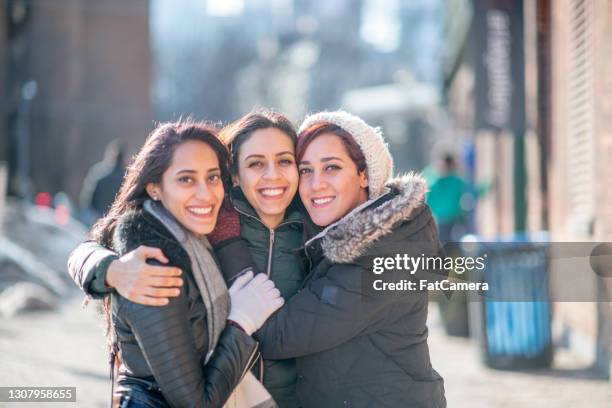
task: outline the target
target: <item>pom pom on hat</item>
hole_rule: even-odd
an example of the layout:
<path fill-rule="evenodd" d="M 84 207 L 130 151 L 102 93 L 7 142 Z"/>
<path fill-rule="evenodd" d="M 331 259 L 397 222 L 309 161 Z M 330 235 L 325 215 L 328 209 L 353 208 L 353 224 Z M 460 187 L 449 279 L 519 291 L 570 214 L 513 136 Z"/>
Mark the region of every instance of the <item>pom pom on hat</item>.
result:
<path fill-rule="evenodd" d="M 391 178 L 393 171 L 393 160 L 387 144 L 384 139 L 381 130 L 370 126 L 360 118 L 344 111 L 324 111 L 306 117 L 299 129 L 298 136 L 311 126 L 320 123 L 330 123 L 338 126 L 350 134 L 360 148 L 365 158 L 366 162 L 370 199 L 380 196 L 384 191 L 385 183 Z"/>

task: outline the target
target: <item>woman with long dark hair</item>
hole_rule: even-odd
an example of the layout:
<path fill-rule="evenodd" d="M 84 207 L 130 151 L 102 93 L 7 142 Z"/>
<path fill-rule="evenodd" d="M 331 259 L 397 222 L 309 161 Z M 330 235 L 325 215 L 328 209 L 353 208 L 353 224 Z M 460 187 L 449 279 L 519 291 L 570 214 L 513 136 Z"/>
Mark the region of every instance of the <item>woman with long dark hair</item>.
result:
<path fill-rule="evenodd" d="M 221 209 L 220 221 L 209 238 L 221 265 L 221 271 L 229 283 L 247 264 L 252 264 L 272 280 L 284 299 L 290 299 L 301 286 L 304 275 L 294 255 L 303 242 L 303 223 L 296 194 L 298 186 L 298 173 L 295 158 L 296 131 L 292 123 L 281 114 L 266 109 L 249 113 L 222 129 L 220 137 L 228 144 L 230 152 L 230 170 L 235 184 L 229 191 L 229 204 Z M 69 268 L 77 283 L 88 293 L 97 297 L 109 291 L 104 282 L 123 292 L 135 302 L 156 305 L 159 299 L 153 296 L 172 296 L 180 291 L 159 287 L 166 283 L 170 286 L 177 278 L 160 276 L 165 271 L 144 263 L 143 259 L 149 256 L 162 257 L 155 248 L 141 247 L 117 260 L 117 255 L 94 242 L 79 245 L 71 257 Z M 281 408 L 299 408 L 296 392 L 297 373 L 294 359 L 259 360 L 253 370 Z M 135 288 L 131 293 L 124 288 Z"/>
<path fill-rule="evenodd" d="M 227 149 L 218 137 L 215 128 L 202 123 L 183 121 L 160 125 L 153 131 L 129 167 L 119 193 L 108 215 L 99 221 L 92 230 L 92 239 L 123 255 L 142 245 L 163 250 L 169 265 L 180 268 L 184 283 L 180 293 L 163 306 L 152 307 L 134 303 L 114 291 L 110 296 L 114 350 L 119 352 L 121 359 L 116 396 L 120 397 L 122 406 L 171 407 L 219 407 L 223 405 L 248 369 L 256 356 L 257 346 L 251 335 L 283 302 L 279 292 L 263 273 L 254 277 L 249 273 L 239 277 L 228 291 L 205 236 L 214 229 L 229 178 Z"/>

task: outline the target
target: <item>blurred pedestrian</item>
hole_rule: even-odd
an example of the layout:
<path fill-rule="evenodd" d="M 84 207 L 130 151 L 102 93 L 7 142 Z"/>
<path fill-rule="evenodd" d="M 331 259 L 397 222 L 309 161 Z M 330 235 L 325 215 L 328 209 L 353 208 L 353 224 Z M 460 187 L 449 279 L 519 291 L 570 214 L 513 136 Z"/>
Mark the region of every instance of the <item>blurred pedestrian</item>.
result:
<path fill-rule="evenodd" d="M 106 214 L 114 200 L 117 193 L 121 185 L 125 170 L 125 159 L 124 149 L 119 140 L 113 140 L 106 147 L 103 160 L 91 167 L 86 176 L 83 183 L 80 200 L 81 214 L 81 220 L 89 225 L 93 224 L 96 220 Z"/>
<path fill-rule="evenodd" d="M 443 243 L 458 241 L 466 231 L 466 226 L 465 211 L 462 205 L 466 192 L 466 183 L 459 171 L 456 155 L 448 150 L 439 155 L 438 159 L 423 170 L 423 174 L 429 186 L 429 191 L 426 199 L 429 206 L 438 225 L 440 241 Z"/>

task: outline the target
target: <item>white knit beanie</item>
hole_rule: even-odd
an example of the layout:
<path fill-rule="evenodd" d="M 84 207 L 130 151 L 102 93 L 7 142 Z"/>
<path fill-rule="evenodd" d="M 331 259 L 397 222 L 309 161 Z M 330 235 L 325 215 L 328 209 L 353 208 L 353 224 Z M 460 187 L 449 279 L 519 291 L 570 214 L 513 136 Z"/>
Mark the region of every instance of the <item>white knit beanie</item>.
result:
<path fill-rule="evenodd" d="M 360 148 L 365 158 L 368 178 L 369 194 L 370 199 L 380 196 L 384 191 L 385 182 L 392 176 L 393 170 L 393 160 L 387 144 L 384 139 L 380 128 L 373 128 L 367 124 L 360 118 L 344 111 L 324 111 L 306 117 L 300 127 L 298 133 L 298 137 L 305 130 L 317 123 L 329 123 L 337 125 L 351 135 Z"/>

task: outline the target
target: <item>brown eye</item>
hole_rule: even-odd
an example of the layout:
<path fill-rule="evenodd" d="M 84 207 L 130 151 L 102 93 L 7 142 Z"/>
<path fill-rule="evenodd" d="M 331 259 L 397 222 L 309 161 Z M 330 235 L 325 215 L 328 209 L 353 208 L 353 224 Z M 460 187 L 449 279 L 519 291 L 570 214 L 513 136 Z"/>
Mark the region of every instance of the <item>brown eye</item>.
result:
<path fill-rule="evenodd" d="M 260 161 L 252 161 L 254 162 L 250 162 L 247 166 L 247 168 L 251 168 L 258 169 L 262 167 L 263 167 L 263 163 Z"/>
<path fill-rule="evenodd" d="M 299 174 L 302 175 L 310 174 L 312 171 L 312 169 L 310 168 L 304 167 L 299 169 Z"/>

